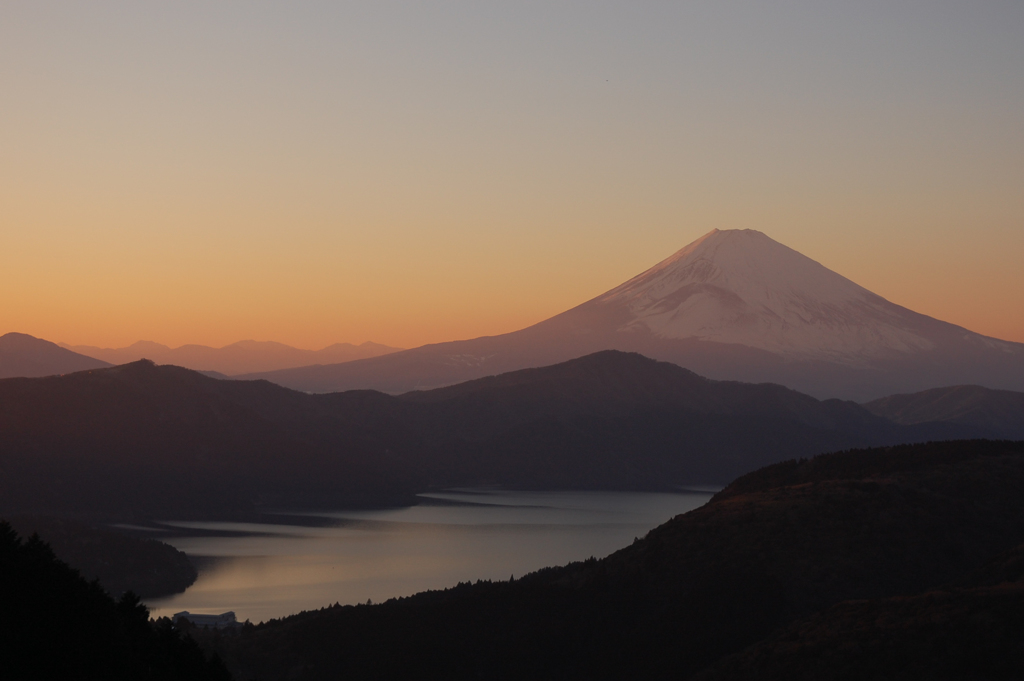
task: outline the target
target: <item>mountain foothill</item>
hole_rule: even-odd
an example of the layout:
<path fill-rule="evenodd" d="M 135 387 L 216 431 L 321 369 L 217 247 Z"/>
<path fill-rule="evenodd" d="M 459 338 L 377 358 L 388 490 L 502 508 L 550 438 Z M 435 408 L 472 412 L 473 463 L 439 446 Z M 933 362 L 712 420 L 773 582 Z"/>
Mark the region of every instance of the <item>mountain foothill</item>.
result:
<path fill-rule="evenodd" d="M 777 385 L 712 381 L 672 364 L 618 351 L 605 351 L 549 367 L 523 370 L 445 388 L 394 396 L 369 390 L 321 395 L 300 393 L 263 381 L 224 381 L 175 366 L 157 366 L 147 361 L 55 377 L 0 380 L 0 449 L 5 476 L 0 481 L 1 511 L 106 519 L 249 516 L 266 508 L 410 503 L 418 492 L 459 486 L 496 485 L 519 489 L 611 489 L 666 490 L 678 485 L 723 485 L 742 474 L 777 461 L 847 448 L 992 435 L 983 424 L 939 422 L 898 424 L 851 402 L 817 399 Z"/>

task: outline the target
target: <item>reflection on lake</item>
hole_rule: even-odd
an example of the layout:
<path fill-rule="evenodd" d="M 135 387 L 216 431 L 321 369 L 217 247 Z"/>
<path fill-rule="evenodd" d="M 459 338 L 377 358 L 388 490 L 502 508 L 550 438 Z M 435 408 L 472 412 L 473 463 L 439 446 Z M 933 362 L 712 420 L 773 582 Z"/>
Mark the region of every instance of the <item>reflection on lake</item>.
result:
<path fill-rule="evenodd" d="M 233 609 L 239 619 L 257 622 L 339 602 L 343 604 L 383 600 L 480 579 L 503 580 L 548 566 L 608 555 L 672 517 L 704 504 L 712 492 L 660 493 L 592 492 L 528 492 L 464 490 L 422 495 L 425 503 L 413 507 L 387 510 L 308 513 L 330 524 L 311 527 L 285 523 L 302 521 L 288 514 L 268 515 L 269 523 L 197 522 L 167 522 L 186 534 L 163 539 L 191 556 L 212 560 L 202 562 L 198 581 L 183 594 L 148 602 L 155 618 L 184 610 L 196 613 L 217 613 Z"/>

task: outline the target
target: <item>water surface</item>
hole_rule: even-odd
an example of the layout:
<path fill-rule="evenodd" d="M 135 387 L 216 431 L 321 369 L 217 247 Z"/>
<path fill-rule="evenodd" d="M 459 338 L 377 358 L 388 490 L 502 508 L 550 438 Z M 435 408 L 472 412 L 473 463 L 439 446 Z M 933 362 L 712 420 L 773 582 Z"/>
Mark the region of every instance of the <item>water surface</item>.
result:
<path fill-rule="evenodd" d="M 504 580 L 541 568 L 610 554 L 674 516 L 700 506 L 710 498 L 711 490 L 674 493 L 584 492 L 526 492 L 479 490 L 460 490 L 423 496 L 423 504 L 402 509 L 314 513 L 321 525 L 312 527 L 295 524 L 303 519 L 299 514 L 268 514 L 266 523 L 208 522 L 165 522 L 183 534 L 163 539 L 198 560 L 201 572 L 195 584 L 182 594 L 148 602 L 154 617 L 186 610 L 196 613 L 217 613 L 233 610 L 240 620 L 261 621 L 338 603 L 377 602 L 426 590 L 446 588 L 463 581 Z"/>

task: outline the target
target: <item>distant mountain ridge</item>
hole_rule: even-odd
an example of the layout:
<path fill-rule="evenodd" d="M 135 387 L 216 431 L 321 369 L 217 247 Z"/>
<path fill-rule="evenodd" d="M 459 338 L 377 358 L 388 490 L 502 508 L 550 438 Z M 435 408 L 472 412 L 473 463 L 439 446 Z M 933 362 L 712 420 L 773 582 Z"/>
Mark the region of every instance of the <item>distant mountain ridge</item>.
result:
<path fill-rule="evenodd" d="M 319 350 L 306 350 L 271 341 L 244 340 L 220 348 L 191 344 L 173 348 L 150 341 L 140 341 L 123 348 L 103 348 L 82 345 L 74 346 L 64 344 L 60 345 L 77 353 L 115 365 L 148 359 L 160 364 L 171 364 L 199 371 L 211 371 L 230 376 L 239 374 L 277 370 L 310 365 L 339 363 L 385 355 L 402 349 L 366 341 L 360 345 L 337 343 Z"/>
<path fill-rule="evenodd" d="M 940 421 L 984 428 L 997 437 L 1024 440 L 1024 392 L 993 390 L 977 386 L 952 386 L 910 394 L 893 395 L 863 404 L 868 411 L 897 423 L 909 425 Z"/>
<path fill-rule="evenodd" d="M 14 377 L 41 377 L 109 367 L 109 363 L 61 347 L 54 343 L 25 334 L 12 332 L 0 336 L 0 379 Z"/>
<path fill-rule="evenodd" d="M 491 484 L 520 489 L 668 489 L 681 484 L 724 484 L 736 476 L 775 461 L 860 446 L 985 436 L 985 429 L 968 425 L 933 423 L 905 426 L 888 421 L 851 402 L 821 401 L 777 385 L 711 381 L 672 364 L 616 351 L 605 351 L 553 366 L 526 370 L 438 390 L 393 396 L 367 390 L 316 396 L 292 391 L 265 381 L 219 381 L 190 370 L 143 361 L 102 370 L 38 379 L 11 378 L 0 383 L 0 512 L 136 518 L 246 515 L 262 507 L 330 506 L 411 502 L 414 494 L 431 489 Z"/>
<path fill-rule="evenodd" d="M 634 352 L 674 363 L 713 379 L 778 383 L 819 398 L 835 397 L 860 401 L 954 384 L 977 384 L 999 389 L 1024 390 L 1024 344 L 995 339 L 919 314 L 888 301 L 755 230 L 714 230 L 645 272 L 600 296 L 533 326 L 508 334 L 424 346 L 386 356 L 334 365 L 249 374 L 242 378 L 263 378 L 294 389 L 317 392 L 370 388 L 396 394 L 417 389 L 428 389 L 534 366 L 545 366 L 606 349 Z"/>

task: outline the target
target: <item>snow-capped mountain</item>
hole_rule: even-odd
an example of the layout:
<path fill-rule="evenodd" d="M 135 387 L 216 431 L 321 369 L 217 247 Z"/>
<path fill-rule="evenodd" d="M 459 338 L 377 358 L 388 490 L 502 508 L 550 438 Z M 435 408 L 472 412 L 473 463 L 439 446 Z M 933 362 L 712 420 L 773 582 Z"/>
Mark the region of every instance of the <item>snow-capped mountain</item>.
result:
<path fill-rule="evenodd" d="M 755 230 L 714 230 L 654 267 L 589 303 L 593 308 L 620 306 L 629 319 L 618 331 L 645 330 L 661 338 L 683 339 L 687 338 L 759 348 L 790 358 L 814 359 L 857 365 L 882 357 L 932 350 L 936 345 L 916 325 L 918 315 L 892 303 Z M 984 343 L 1009 350 L 1012 344 L 986 338 Z"/>
<path fill-rule="evenodd" d="M 604 349 L 633 351 L 676 363 L 711 378 L 780 383 L 816 396 L 866 400 L 889 394 L 967 383 L 1014 390 L 1024 390 L 1024 345 L 989 338 L 896 305 L 755 230 L 714 230 L 633 279 L 583 304 L 526 329 L 504 335 L 430 345 L 377 358 L 320 367 L 307 367 L 255 375 L 290 387 L 319 392 L 367 387 L 392 392 L 430 388 L 506 371 L 555 363 Z"/>

